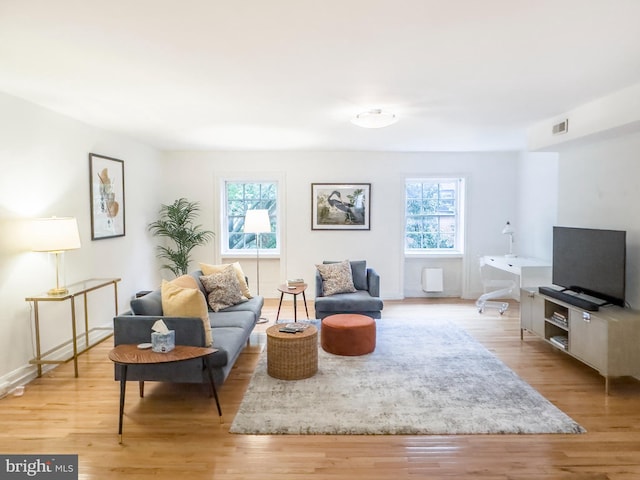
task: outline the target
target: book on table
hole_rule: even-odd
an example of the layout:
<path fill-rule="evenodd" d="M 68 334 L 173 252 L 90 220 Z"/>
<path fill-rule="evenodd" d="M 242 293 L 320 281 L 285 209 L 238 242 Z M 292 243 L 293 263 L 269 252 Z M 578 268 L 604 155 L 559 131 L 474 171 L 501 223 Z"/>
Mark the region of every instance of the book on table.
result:
<path fill-rule="evenodd" d="M 288 279 L 286 283 L 288 287 L 296 287 L 301 286 L 305 284 L 304 280 L 300 278 L 296 279 Z"/>
<path fill-rule="evenodd" d="M 289 333 L 296 333 L 304 331 L 309 326 L 308 324 L 298 323 L 290 323 L 283 325 L 279 330 L 280 332 Z"/>

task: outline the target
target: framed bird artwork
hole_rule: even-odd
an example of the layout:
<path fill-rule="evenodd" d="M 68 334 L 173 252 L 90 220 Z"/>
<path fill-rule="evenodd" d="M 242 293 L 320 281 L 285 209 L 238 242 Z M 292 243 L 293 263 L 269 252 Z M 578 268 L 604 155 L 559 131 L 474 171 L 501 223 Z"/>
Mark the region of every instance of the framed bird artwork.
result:
<path fill-rule="evenodd" d="M 370 230 L 370 215 L 371 183 L 312 183 L 312 230 Z"/>

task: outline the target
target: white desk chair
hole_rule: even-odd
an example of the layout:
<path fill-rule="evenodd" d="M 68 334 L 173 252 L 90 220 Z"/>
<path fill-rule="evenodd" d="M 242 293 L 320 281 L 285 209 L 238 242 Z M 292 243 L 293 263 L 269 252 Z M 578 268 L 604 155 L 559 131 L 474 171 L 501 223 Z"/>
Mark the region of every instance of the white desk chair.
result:
<path fill-rule="evenodd" d="M 480 269 L 481 279 L 483 286 L 484 294 L 479 297 L 476 303 L 479 313 L 483 313 L 485 308 L 497 308 L 501 316 L 508 308 L 509 303 L 502 301 L 491 301 L 494 299 L 501 299 L 510 297 L 516 287 L 515 281 L 502 279 L 491 279 L 487 274 L 487 270 L 492 267 L 487 266 L 483 256 L 480 259 Z"/>

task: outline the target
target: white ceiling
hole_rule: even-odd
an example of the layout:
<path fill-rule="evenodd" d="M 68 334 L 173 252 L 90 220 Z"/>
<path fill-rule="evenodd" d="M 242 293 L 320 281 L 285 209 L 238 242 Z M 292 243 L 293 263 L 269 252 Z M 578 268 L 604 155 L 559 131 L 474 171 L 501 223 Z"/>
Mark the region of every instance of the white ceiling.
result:
<path fill-rule="evenodd" d="M 640 0 L 115 0 L 0 0 L 0 91 L 20 97 L 95 126 L 129 136 L 161 149 L 234 150 L 360 150 L 425 151 L 524 150 L 526 127 L 640 81 Z M 350 123 L 351 116 L 372 108 L 386 108 L 401 117 L 398 123 L 384 129 L 364 130 Z"/>

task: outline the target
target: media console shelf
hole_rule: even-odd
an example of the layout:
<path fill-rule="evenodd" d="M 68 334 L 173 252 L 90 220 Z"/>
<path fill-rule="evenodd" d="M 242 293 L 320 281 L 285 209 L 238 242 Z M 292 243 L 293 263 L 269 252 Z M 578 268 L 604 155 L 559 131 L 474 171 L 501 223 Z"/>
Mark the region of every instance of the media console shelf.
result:
<path fill-rule="evenodd" d="M 605 379 L 605 393 L 609 394 L 609 380 L 614 377 L 631 376 L 640 377 L 640 312 L 613 306 L 602 307 L 598 312 L 588 311 L 540 293 L 535 288 L 521 288 L 521 340 L 524 340 L 524 330 L 534 334 L 552 345 L 598 371 Z"/>

